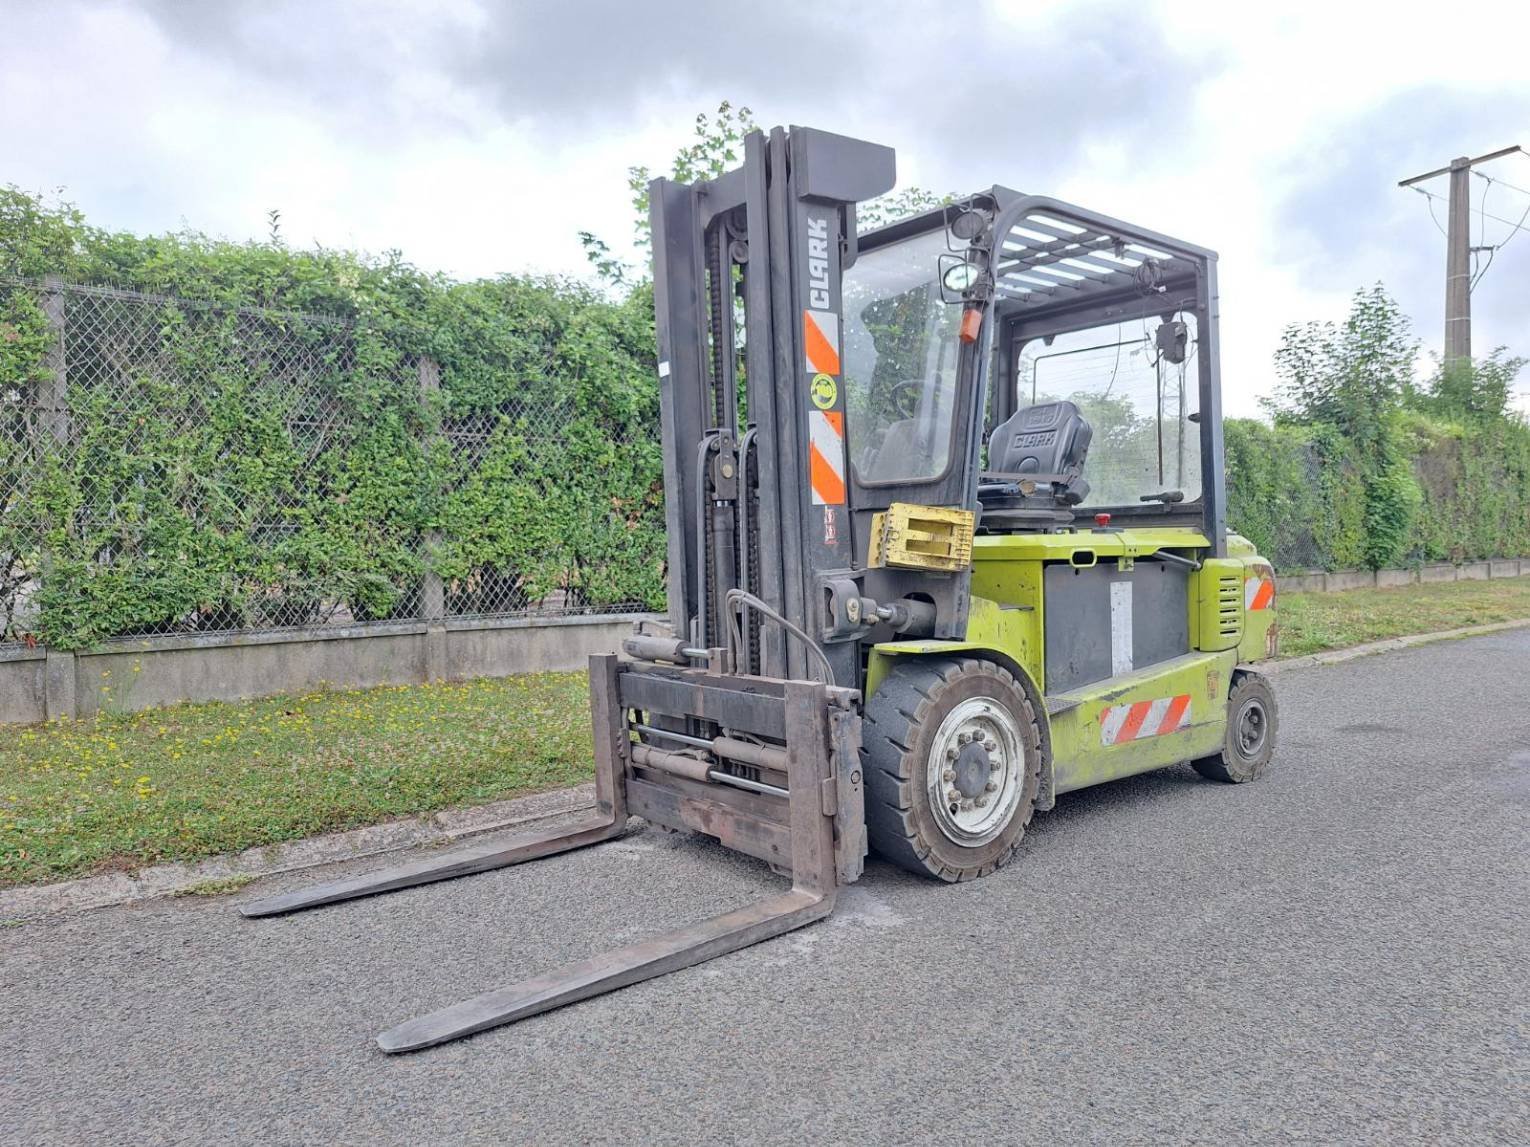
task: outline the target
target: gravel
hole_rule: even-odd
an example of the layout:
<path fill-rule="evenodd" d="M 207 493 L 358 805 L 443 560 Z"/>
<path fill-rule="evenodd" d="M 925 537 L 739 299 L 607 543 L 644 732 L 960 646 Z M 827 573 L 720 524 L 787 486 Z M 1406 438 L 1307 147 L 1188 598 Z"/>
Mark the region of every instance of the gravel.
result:
<path fill-rule="evenodd" d="M 1518 630 L 1280 674 L 1281 745 L 1270 775 L 1252 786 L 1216 786 L 1183 766 L 1071 795 L 1036 820 L 1014 866 L 969 885 L 940 887 L 874 862 L 827 922 L 709 964 L 420 1055 L 384 1057 L 372 1038 L 395 1022 L 591 952 L 721 911 L 783 886 L 765 866 L 702 841 L 649 831 L 582 853 L 289 918 L 244 921 L 232 903 L 319 879 L 313 872 L 268 879 L 229 899 L 153 901 L 0 928 L 0 1141 L 8 1143 L 451 1143 L 900 1141 L 1527 1142 L 1530 1129 L 1530 631 Z"/>

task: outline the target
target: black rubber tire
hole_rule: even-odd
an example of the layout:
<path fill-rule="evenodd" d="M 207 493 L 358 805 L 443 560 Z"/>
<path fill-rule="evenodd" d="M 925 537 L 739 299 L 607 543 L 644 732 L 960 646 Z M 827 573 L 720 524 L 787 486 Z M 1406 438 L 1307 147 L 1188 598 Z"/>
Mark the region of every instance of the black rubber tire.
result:
<path fill-rule="evenodd" d="M 1267 679 L 1257 674 L 1244 672 L 1235 676 L 1229 695 L 1227 726 L 1221 753 L 1192 761 L 1192 765 L 1204 778 L 1227 783 L 1245 783 L 1257 779 L 1265 770 L 1273 756 L 1278 725 L 1278 713 L 1274 692 Z M 1246 752 L 1239 733 L 1244 714 L 1252 705 L 1263 709 L 1263 735 L 1253 753 Z"/>
<path fill-rule="evenodd" d="M 1011 860 L 1033 815 L 1042 761 L 1042 737 L 1035 710 L 1025 691 L 1009 672 L 993 663 L 977 659 L 899 658 L 864 709 L 862 752 L 868 836 L 871 850 L 911 872 L 951 882 L 964 881 L 988 874 Z M 995 838 L 975 848 L 958 844 L 940 830 L 931 811 L 926 779 L 933 738 L 943 720 L 960 702 L 976 696 L 988 697 L 1009 713 L 1025 750 L 1027 768 L 1019 798 L 1009 822 Z"/>

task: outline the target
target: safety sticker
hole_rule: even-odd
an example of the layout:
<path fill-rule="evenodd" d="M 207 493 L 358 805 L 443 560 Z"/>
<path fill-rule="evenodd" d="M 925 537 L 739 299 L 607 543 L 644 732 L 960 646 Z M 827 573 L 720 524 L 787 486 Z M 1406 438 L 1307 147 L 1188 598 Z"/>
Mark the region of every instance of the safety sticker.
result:
<path fill-rule="evenodd" d="M 808 372 L 836 376 L 840 373 L 839 334 L 839 316 L 836 312 L 810 309 L 804 311 L 804 342 L 806 365 Z"/>
<path fill-rule="evenodd" d="M 810 476 L 813 505 L 843 505 L 846 499 L 844 428 L 844 415 L 842 411 L 814 410 L 808 411 Z"/>
<path fill-rule="evenodd" d="M 1101 713 L 1101 740 L 1105 746 L 1122 744 L 1135 740 L 1176 732 L 1188 725 L 1192 718 L 1191 695 L 1183 694 L 1178 696 L 1109 707 Z"/>
<path fill-rule="evenodd" d="M 1245 580 L 1245 608 L 1249 611 L 1267 610 L 1273 603 L 1275 592 L 1274 578 L 1254 576 Z"/>
<path fill-rule="evenodd" d="M 828 410 L 835 405 L 838 395 L 837 383 L 833 377 L 827 374 L 820 373 L 814 377 L 810 389 L 810 395 L 815 406 L 822 410 Z"/>

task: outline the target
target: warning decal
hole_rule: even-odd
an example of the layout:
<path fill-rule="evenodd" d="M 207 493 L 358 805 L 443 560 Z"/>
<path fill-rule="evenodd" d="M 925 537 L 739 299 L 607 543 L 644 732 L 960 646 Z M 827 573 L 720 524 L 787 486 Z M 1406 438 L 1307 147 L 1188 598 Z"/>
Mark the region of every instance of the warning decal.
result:
<path fill-rule="evenodd" d="M 1245 608 L 1250 611 L 1267 610 L 1274 601 L 1275 587 L 1273 578 L 1255 576 L 1247 579 L 1245 583 Z"/>
<path fill-rule="evenodd" d="M 843 505 L 846 500 L 844 422 L 843 411 L 810 410 L 808 414 L 809 426 L 809 462 L 812 502 L 816 505 Z"/>
<path fill-rule="evenodd" d="M 1173 733 L 1188 725 L 1191 719 L 1191 697 L 1187 694 L 1110 707 L 1101 712 L 1101 740 L 1104 745 L 1117 745 L 1148 737 Z"/>
<path fill-rule="evenodd" d="M 839 315 L 833 311 L 804 310 L 804 345 L 807 370 L 811 373 L 819 373 L 837 376 L 840 372 L 839 337 Z"/>

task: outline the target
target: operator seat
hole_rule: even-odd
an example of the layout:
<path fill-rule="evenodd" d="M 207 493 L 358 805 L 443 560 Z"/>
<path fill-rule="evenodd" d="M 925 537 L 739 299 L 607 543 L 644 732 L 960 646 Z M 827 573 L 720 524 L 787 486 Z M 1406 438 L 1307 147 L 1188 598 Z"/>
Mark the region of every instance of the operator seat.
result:
<path fill-rule="evenodd" d="M 982 527 L 995 532 L 1073 523 L 1072 507 L 1086 499 L 1090 488 L 1082 473 L 1093 430 L 1072 401 L 1060 401 L 1021 408 L 991 433 L 988 452 L 990 469 L 981 474 L 978 490 Z"/>

